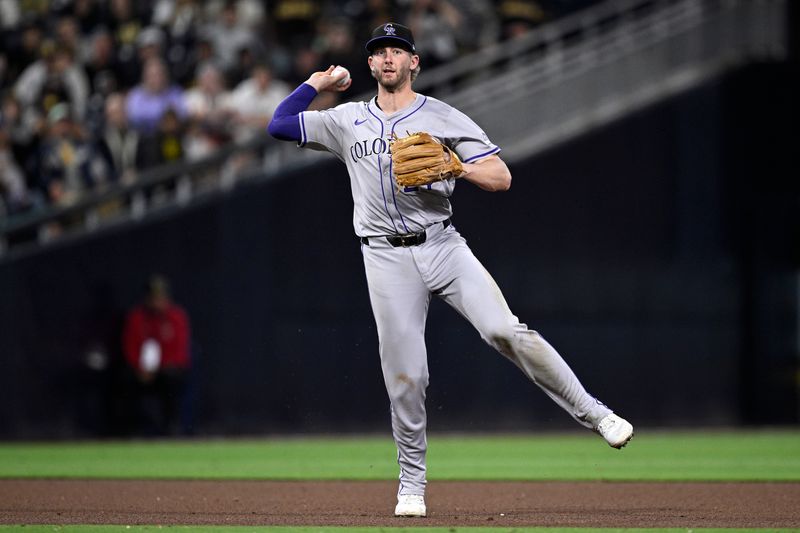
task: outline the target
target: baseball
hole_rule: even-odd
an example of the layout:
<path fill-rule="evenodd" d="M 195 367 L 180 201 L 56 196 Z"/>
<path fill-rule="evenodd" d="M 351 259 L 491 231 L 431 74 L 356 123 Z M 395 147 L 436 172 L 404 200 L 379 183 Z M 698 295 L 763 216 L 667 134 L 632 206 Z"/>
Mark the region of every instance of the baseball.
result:
<path fill-rule="evenodd" d="M 334 70 L 332 71 L 331 75 L 335 77 L 339 76 L 342 72 L 346 73 L 344 77 L 335 84 L 338 86 L 343 86 L 350 80 L 350 76 L 349 71 L 345 68 L 341 66 L 336 66 Z"/>

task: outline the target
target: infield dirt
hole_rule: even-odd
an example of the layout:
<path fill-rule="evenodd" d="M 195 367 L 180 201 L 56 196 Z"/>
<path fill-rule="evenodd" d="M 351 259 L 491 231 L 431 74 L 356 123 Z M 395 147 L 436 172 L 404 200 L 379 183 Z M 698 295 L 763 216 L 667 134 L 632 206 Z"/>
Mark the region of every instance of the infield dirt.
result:
<path fill-rule="evenodd" d="M 192 481 L 93 480 L 0 480 L 0 524 L 244 525 L 377 526 L 481 526 L 642 527 L 715 527 L 800 528 L 800 483 L 645 483 L 611 482 L 430 482 L 427 498 L 429 516 L 423 520 L 392 517 L 396 487 L 394 482 Z"/>

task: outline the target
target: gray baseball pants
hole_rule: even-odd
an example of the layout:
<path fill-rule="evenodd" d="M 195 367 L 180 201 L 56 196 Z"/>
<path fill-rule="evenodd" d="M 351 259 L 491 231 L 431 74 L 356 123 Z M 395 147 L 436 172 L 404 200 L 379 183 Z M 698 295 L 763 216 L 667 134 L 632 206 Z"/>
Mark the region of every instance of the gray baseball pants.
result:
<path fill-rule="evenodd" d="M 472 324 L 487 343 L 513 362 L 552 399 L 584 426 L 594 428 L 611 410 L 590 395 L 555 349 L 536 332 L 529 329 L 513 315 L 496 283 L 474 255 L 454 226 L 445 227 L 438 223 L 428 227 L 426 243 L 410 247 L 394 247 L 383 238 L 372 238 L 362 248 L 372 308 L 377 326 L 383 376 L 390 401 L 393 436 L 397 446 L 400 471 L 399 494 L 424 494 L 426 482 L 426 421 L 425 398 L 429 377 L 424 332 L 431 294 L 439 296 Z"/>

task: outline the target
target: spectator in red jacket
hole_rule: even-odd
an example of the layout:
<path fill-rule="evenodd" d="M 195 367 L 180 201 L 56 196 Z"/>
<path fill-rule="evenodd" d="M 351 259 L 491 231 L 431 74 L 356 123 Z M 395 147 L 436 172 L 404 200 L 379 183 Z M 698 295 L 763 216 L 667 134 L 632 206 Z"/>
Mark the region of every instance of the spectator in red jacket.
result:
<path fill-rule="evenodd" d="M 186 421 L 181 419 L 181 409 L 185 396 L 188 374 L 191 365 L 190 348 L 190 326 L 187 314 L 182 307 L 172 301 L 167 279 L 155 274 L 148 282 L 145 299 L 128 313 L 123 332 L 123 346 L 125 358 L 137 377 L 138 403 L 139 417 L 143 425 L 142 430 L 148 434 L 163 435 L 187 430 Z"/>

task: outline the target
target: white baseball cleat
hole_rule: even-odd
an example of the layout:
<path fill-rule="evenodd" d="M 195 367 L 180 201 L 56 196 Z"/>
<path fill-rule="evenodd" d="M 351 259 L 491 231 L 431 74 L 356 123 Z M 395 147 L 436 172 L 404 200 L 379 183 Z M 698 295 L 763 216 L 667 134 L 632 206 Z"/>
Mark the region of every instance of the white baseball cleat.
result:
<path fill-rule="evenodd" d="M 603 418 L 598 425 L 596 430 L 607 442 L 612 448 L 620 449 L 626 445 L 633 437 L 633 426 L 626 420 L 612 413 Z"/>
<path fill-rule="evenodd" d="M 420 495 L 399 495 L 397 505 L 395 509 L 395 516 L 406 517 L 426 517 L 426 508 L 424 496 Z"/>

